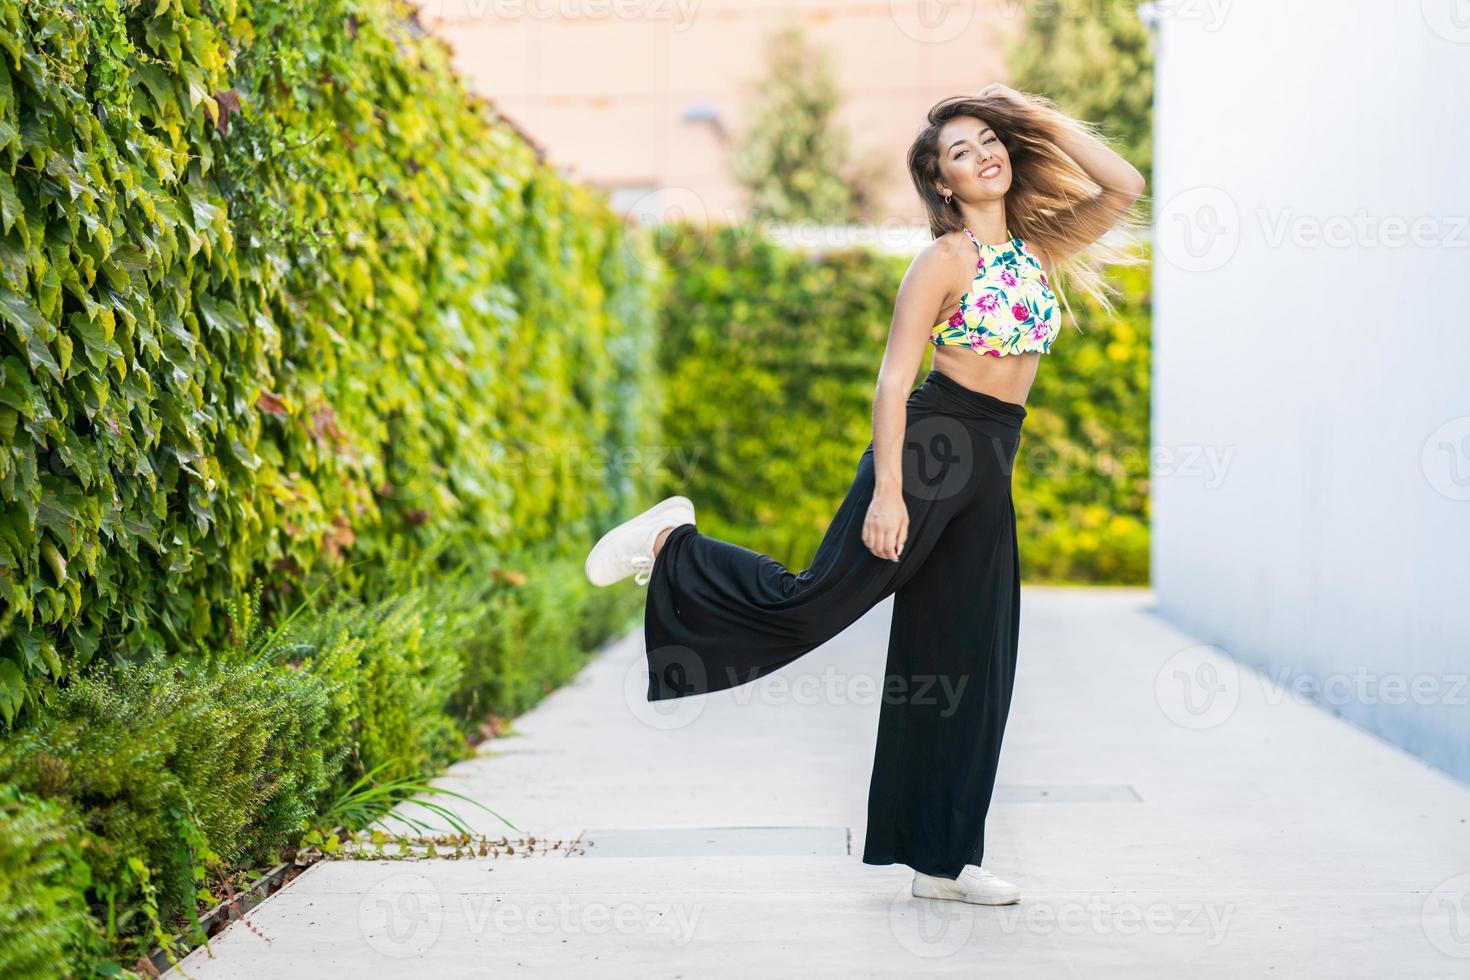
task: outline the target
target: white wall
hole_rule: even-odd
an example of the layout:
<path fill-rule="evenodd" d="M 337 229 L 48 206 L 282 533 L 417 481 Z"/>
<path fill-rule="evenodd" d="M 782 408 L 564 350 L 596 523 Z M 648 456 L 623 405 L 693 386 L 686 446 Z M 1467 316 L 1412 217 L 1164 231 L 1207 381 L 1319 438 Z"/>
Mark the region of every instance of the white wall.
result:
<path fill-rule="evenodd" d="M 1470 360 L 1470 3 L 1465 0 L 1178 0 L 1159 3 L 1154 199 L 1156 210 L 1152 564 L 1161 614 L 1270 675 L 1324 681 L 1322 704 L 1470 782 Z M 1238 684 L 1262 684 L 1259 674 L 1243 669 Z"/>

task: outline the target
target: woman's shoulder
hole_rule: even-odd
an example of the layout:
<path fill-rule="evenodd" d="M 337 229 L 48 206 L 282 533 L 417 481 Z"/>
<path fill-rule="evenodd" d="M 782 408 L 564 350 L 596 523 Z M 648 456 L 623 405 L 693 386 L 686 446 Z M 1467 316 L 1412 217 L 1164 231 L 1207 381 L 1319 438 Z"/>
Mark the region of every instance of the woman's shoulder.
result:
<path fill-rule="evenodd" d="M 976 248 L 968 239 L 964 231 L 960 229 L 943 233 L 921 248 L 916 256 L 915 261 L 927 266 L 949 268 L 968 268 L 973 265 Z"/>
<path fill-rule="evenodd" d="M 962 288 L 958 285 L 961 275 L 974 275 L 974 246 L 965 241 L 968 253 L 955 240 L 956 235 L 961 240 L 965 239 L 963 231 L 942 234 L 919 248 L 915 253 L 904 276 L 904 282 L 911 288 L 920 288 L 933 294 L 935 305 L 948 301 Z"/>

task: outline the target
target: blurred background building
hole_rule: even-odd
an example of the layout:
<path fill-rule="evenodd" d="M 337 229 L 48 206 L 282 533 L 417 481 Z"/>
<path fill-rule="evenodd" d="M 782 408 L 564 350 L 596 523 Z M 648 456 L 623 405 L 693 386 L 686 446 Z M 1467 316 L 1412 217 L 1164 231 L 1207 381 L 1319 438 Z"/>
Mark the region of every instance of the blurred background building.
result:
<path fill-rule="evenodd" d="M 923 214 L 906 172 L 904 153 L 933 102 L 1007 80 L 1003 45 L 1019 31 L 1022 5 L 1001 0 L 948 4 L 919 0 L 799 0 L 790 3 L 717 0 L 639 4 L 509 2 L 505 0 L 420 0 L 420 21 L 454 48 L 456 67 L 573 177 L 608 190 L 616 207 L 643 215 L 684 213 L 703 220 L 738 222 L 750 215 L 751 195 L 731 176 L 730 154 L 767 82 L 767 58 L 775 33 L 797 25 L 808 43 L 827 54 L 839 101 L 832 120 L 849 141 L 848 175 L 869 190 L 857 206 L 866 221 L 906 226 L 922 223 Z"/>

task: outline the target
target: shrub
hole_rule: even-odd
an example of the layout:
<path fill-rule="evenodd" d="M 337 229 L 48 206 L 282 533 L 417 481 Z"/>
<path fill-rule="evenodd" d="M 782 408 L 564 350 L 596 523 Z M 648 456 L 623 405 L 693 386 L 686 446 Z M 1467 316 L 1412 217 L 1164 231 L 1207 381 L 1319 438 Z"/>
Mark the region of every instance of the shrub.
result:
<path fill-rule="evenodd" d="M 155 660 L 106 672 L 92 671 L 60 693 L 46 721 L 9 741 L 0 760 L 3 779 L 77 817 L 89 845 L 84 853 L 93 895 L 103 906 L 108 936 L 139 937 L 141 954 L 162 930 L 178 926 L 194 908 L 210 871 L 261 864 L 305 827 L 341 761 L 331 750 L 325 685 L 280 669 L 193 663 L 177 667 Z"/>
<path fill-rule="evenodd" d="M 74 964 L 100 955 L 100 939 L 83 899 L 89 872 L 82 858 L 83 836 L 75 820 L 55 804 L 21 794 L 14 786 L 0 785 L 0 975 L 8 978 L 68 976 Z"/>

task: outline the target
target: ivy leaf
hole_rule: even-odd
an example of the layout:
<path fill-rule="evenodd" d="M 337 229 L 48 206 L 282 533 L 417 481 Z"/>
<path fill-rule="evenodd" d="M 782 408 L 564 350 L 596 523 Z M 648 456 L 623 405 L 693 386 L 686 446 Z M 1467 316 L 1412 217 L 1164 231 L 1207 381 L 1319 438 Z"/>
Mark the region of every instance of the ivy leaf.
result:
<path fill-rule="evenodd" d="M 40 548 L 41 555 L 51 569 L 57 585 L 65 584 L 67 563 L 56 547 L 54 542 L 48 537 L 43 537 Z"/>
<path fill-rule="evenodd" d="M 29 380 L 29 372 L 18 358 L 8 355 L 0 365 L 0 402 L 15 409 L 28 419 L 34 419 L 36 414 L 35 403 L 39 392 Z"/>
<path fill-rule="evenodd" d="M 16 194 L 13 183 L 8 175 L 0 170 L 0 230 L 7 234 L 13 226 L 24 217 L 24 211 Z"/>
<path fill-rule="evenodd" d="M 25 683 L 22 671 L 11 659 L 0 659 L 0 710 L 7 724 L 11 722 L 24 702 Z"/>
<path fill-rule="evenodd" d="M 195 109 L 202 101 L 211 110 L 210 115 L 215 116 L 217 107 L 215 106 L 202 72 L 193 63 L 183 62 L 181 71 L 187 87 L 187 93 L 190 109 Z"/>
<path fill-rule="evenodd" d="M 16 329 L 23 343 L 29 346 L 33 339 L 48 340 L 55 334 L 55 329 L 27 299 L 0 283 L 0 318 L 9 323 Z"/>

